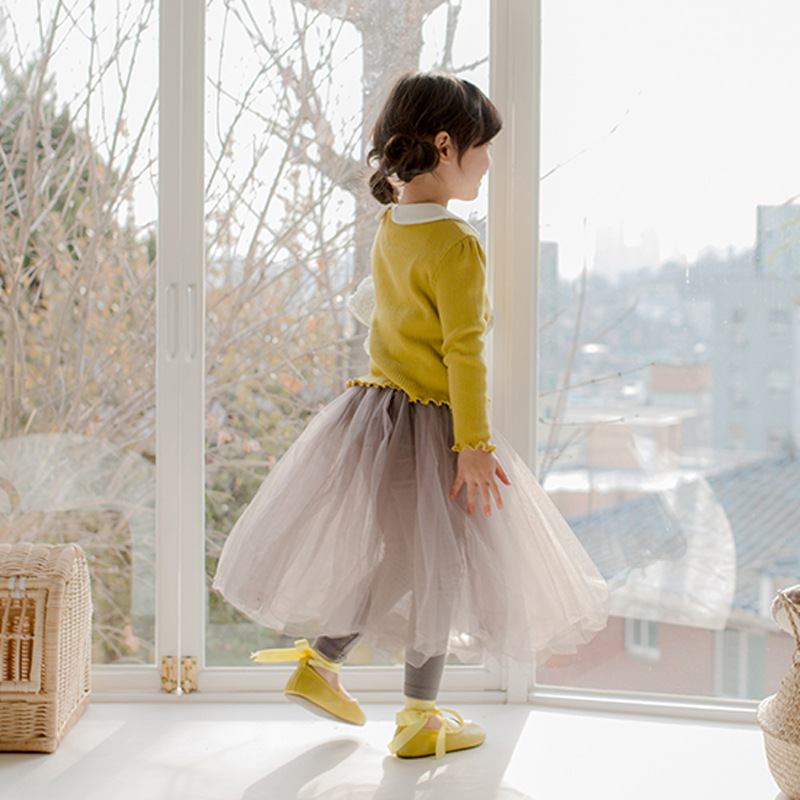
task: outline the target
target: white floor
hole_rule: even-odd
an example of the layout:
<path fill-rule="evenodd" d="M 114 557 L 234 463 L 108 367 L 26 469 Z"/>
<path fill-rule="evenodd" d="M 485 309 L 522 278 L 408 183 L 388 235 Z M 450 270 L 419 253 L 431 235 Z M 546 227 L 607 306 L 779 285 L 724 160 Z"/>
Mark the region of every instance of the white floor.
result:
<path fill-rule="evenodd" d="M 523 706 L 476 705 L 459 708 L 464 717 L 480 723 L 488 730 L 487 743 L 473 751 L 450 754 L 441 759 L 400 760 L 390 756 L 385 746 L 393 734 L 395 706 L 365 705 L 369 721 L 363 729 L 321 720 L 290 704 L 220 704 L 189 702 L 135 703 L 93 703 L 54 755 L 0 753 L 0 799 L 5 800 L 330 800 L 525 800 L 721 800 L 783 800 L 769 773 L 758 727 L 580 713 Z"/>

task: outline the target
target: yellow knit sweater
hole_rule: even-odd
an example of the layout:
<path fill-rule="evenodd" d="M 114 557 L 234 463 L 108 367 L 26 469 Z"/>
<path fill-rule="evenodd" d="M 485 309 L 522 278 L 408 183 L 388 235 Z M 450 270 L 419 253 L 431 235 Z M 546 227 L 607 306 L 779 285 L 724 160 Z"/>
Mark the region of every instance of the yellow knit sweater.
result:
<path fill-rule="evenodd" d="M 414 402 L 432 402 L 452 408 L 455 451 L 467 448 L 493 450 L 488 414 L 487 371 L 484 355 L 484 337 L 491 314 L 486 288 L 486 256 L 475 229 L 434 203 L 394 207 L 385 213 L 372 248 L 372 272 L 375 289 L 375 309 L 372 315 L 369 340 L 370 361 L 368 374 L 349 383 L 399 388 Z"/>

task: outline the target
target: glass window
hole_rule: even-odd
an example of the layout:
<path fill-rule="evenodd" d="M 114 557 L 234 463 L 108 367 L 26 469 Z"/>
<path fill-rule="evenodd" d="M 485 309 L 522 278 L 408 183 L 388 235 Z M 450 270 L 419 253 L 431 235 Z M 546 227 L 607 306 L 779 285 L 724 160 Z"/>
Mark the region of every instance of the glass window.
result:
<path fill-rule="evenodd" d="M 766 657 L 767 639 L 763 631 L 729 629 L 717 633 L 715 644 L 715 654 L 717 666 L 717 674 L 716 693 L 721 696 L 738 699 L 759 698 L 764 696 L 766 681 Z"/>
<path fill-rule="evenodd" d="M 730 374 L 730 397 L 731 401 L 734 406 L 747 406 L 747 389 L 745 375 L 742 369 L 731 369 Z"/>
<path fill-rule="evenodd" d="M 659 646 L 659 630 L 658 623 L 654 621 L 631 618 L 625 620 L 625 643 L 627 653 L 633 657 L 649 661 L 656 661 L 660 658 L 661 652 Z"/>
<path fill-rule="evenodd" d="M 784 368 L 773 368 L 768 371 L 767 376 L 767 387 L 769 395 L 773 397 L 788 397 L 791 391 L 791 384 L 792 378 L 790 369 Z"/>
<path fill-rule="evenodd" d="M 88 553 L 93 595 L 93 661 L 99 664 L 154 663 L 155 566 L 155 192 L 157 48 L 158 25 L 153 3 L 5 0 L 0 5 L 0 151 L 0 195 L 4 200 L 0 231 L 0 362 L 4 371 L 0 399 L 0 542 L 78 543 Z"/>
<path fill-rule="evenodd" d="M 445 67 L 488 90 L 489 3 L 481 0 L 462 10 L 456 3 L 410 4 L 400 26 L 394 4 L 371 3 L 369 12 L 352 3 L 313 4 L 276 0 L 260 4 L 256 13 L 244 2 L 208 3 L 207 174 L 206 218 L 207 248 L 207 569 L 210 580 L 227 534 L 267 474 L 317 410 L 343 390 L 346 380 L 365 371 L 365 327 L 348 312 L 348 299 L 369 270 L 369 252 L 377 224 L 378 205 L 367 191 L 365 160 L 370 129 L 390 85 L 405 71 Z M 209 595 L 206 662 L 211 666 L 247 665 L 251 650 L 283 645 L 276 635 L 243 617 L 212 591 Z M 487 201 L 484 193 L 473 205 L 453 203 L 451 208 L 485 234 Z M 349 661 L 371 663 L 371 655 L 357 647 Z"/>
<path fill-rule="evenodd" d="M 791 331 L 791 314 L 790 310 L 784 307 L 778 307 L 771 310 L 769 315 L 770 333 L 772 336 L 779 337 L 788 335 Z"/>
<path fill-rule="evenodd" d="M 794 67 L 800 8 L 784 0 L 766 5 L 741 4 L 722 20 L 719 4 L 700 0 L 628 3 L 617 0 L 544 0 L 543 5 L 541 235 L 542 239 L 541 330 L 540 478 L 612 586 L 612 617 L 608 628 L 575 655 L 552 659 L 536 671 L 540 685 L 755 699 L 775 690 L 790 661 L 793 642 L 774 628 L 763 600 L 765 580 L 774 594 L 773 575 L 800 574 L 796 533 L 790 522 L 800 508 L 800 468 L 794 454 L 800 423 L 792 398 L 799 380 L 794 307 L 800 295 L 800 206 L 796 205 L 800 176 L 795 144 L 800 136 L 800 111 L 785 100 L 786 82 Z"/>

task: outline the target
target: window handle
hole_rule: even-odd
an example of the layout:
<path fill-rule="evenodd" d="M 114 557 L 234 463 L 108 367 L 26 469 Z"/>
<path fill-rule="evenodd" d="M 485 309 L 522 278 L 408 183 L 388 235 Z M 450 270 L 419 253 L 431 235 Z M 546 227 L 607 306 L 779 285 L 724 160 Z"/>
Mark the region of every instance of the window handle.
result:
<path fill-rule="evenodd" d="M 169 360 L 174 360 L 178 354 L 178 316 L 177 299 L 178 297 L 177 284 L 173 283 L 167 286 L 166 291 L 167 315 L 167 352 Z"/>
<path fill-rule="evenodd" d="M 197 331 L 196 318 L 197 292 L 195 283 L 186 285 L 186 359 L 191 362 L 195 360 L 197 352 Z"/>

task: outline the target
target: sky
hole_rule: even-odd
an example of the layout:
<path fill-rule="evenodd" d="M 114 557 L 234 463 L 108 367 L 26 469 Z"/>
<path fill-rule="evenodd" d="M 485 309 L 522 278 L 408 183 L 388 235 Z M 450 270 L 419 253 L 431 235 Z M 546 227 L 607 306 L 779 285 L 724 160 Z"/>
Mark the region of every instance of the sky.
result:
<path fill-rule="evenodd" d="M 800 2 L 791 0 L 543 0 L 541 174 L 556 170 L 541 183 L 541 238 L 559 243 L 561 274 L 570 277 L 579 273 L 584 260 L 592 267 L 597 230 L 622 226 L 629 244 L 637 245 L 643 231 L 656 231 L 661 259 L 682 258 L 692 262 L 706 247 L 743 249 L 754 245 L 757 204 L 784 204 L 800 192 L 800 105 L 796 103 L 800 36 Z"/>
<path fill-rule="evenodd" d="M 643 233 L 654 230 L 660 259 L 693 260 L 707 247 L 738 250 L 754 246 L 757 204 L 784 204 L 800 192 L 800 111 L 794 79 L 800 58 L 800 1 L 790 0 L 542 0 L 542 22 L 541 239 L 558 242 L 562 276 L 576 277 L 583 263 L 593 266 L 598 232 L 611 228 L 622 230 L 629 245 L 637 245 Z M 488 0 L 463 0 L 456 59 L 471 57 L 487 48 Z M 86 72 L 67 40 L 58 55 L 59 95 L 65 99 L 79 90 Z M 154 24 L 138 74 L 142 104 L 151 99 L 156 67 Z M 27 0 L 0 0 L 0 7 L 10 10 L 23 40 L 28 40 L 36 6 Z M 423 61 L 434 59 L 444 23 L 444 8 L 428 21 Z M 143 223 L 153 218 L 156 206 L 152 186 L 139 192 L 137 219 Z M 486 207 L 485 190 L 474 208 L 458 205 L 457 214 L 481 213 Z M 215 28 L 209 28 L 209 60 L 216 60 Z M 98 4 L 102 17 L 114 12 L 116 3 Z M 483 68 L 471 77 L 483 86 L 488 78 Z M 138 94 L 134 92 L 129 113 L 133 122 Z M 350 68 L 341 84 L 353 85 Z"/>

